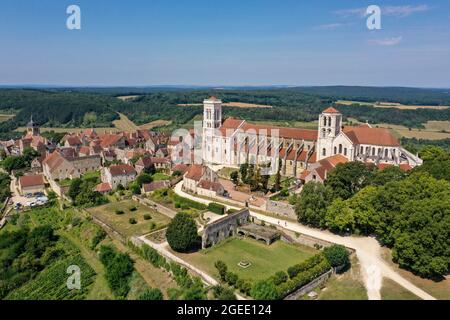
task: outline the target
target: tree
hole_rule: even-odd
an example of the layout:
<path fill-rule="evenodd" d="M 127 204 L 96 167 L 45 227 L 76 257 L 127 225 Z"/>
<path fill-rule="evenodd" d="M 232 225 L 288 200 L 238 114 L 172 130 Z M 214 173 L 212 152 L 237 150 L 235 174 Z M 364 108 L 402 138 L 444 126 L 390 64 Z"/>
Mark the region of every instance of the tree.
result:
<path fill-rule="evenodd" d="M 297 197 L 295 208 L 298 219 L 302 223 L 316 227 L 325 227 L 326 222 L 325 219 L 327 208 L 331 201 L 332 197 L 331 191 L 322 184 L 314 181 L 305 184 L 299 197 Z"/>
<path fill-rule="evenodd" d="M 149 300 L 147 301 L 154 300 L 152 301 L 159 300 L 163 300 L 163 295 L 160 289 L 156 288 L 150 288 L 152 289 L 148 289 L 142 293 L 139 297 L 139 300 Z"/>
<path fill-rule="evenodd" d="M 397 166 L 390 166 L 390 167 L 380 170 L 376 173 L 372 179 L 371 184 L 380 186 L 384 185 L 389 182 L 393 181 L 397 181 L 402 179 L 406 177 L 408 175 Z"/>
<path fill-rule="evenodd" d="M 240 170 L 241 179 L 245 184 L 247 180 L 247 179 L 249 164 L 247 163 L 245 163 L 240 165 L 240 169 L 239 172 Z"/>
<path fill-rule="evenodd" d="M 281 188 L 281 175 L 282 161 L 280 157 L 278 164 L 277 173 L 276 172 L 274 187 L 273 187 L 276 192 L 280 190 Z"/>
<path fill-rule="evenodd" d="M 226 301 L 237 300 L 233 290 L 229 288 L 218 285 L 213 287 L 212 288 L 212 289 L 214 296 L 217 300 Z"/>
<path fill-rule="evenodd" d="M 69 197 L 73 200 L 75 200 L 77 196 L 81 193 L 81 189 L 82 181 L 80 178 L 76 178 L 71 181 L 70 186 L 68 192 Z"/>
<path fill-rule="evenodd" d="M 231 171 L 230 177 L 233 182 L 234 185 L 237 186 L 238 186 L 239 182 L 239 173 L 237 171 L 233 171 L 232 173 Z"/>
<path fill-rule="evenodd" d="M 216 261 L 214 266 L 218 271 L 220 278 L 222 281 L 226 281 L 226 277 L 228 269 L 226 264 L 223 261 L 219 260 L 217 261 Z"/>
<path fill-rule="evenodd" d="M 288 280 L 288 276 L 285 271 L 280 271 L 276 273 L 275 274 L 272 278 L 275 285 L 279 285 L 287 281 Z"/>
<path fill-rule="evenodd" d="M 335 198 L 339 197 L 345 200 L 351 197 L 364 187 L 370 184 L 373 177 L 377 170 L 377 169 L 373 164 L 369 165 L 356 161 L 343 164 L 338 164 L 328 175 L 325 184 L 327 186 L 332 190 L 334 199 Z"/>
<path fill-rule="evenodd" d="M 349 254 L 347 250 L 344 246 L 338 245 L 335 245 L 328 247 L 323 250 L 325 256 L 332 267 L 348 266 L 350 262 L 349 258 Z"/>
<path fill-rule="evenodd" d="M 326 225 L 332 230 L 339 233 L 350 232 L 354 230 L 355 226 L 355 218 L 353 214 L 353 211 L 349 208 L 348 203 L 340 198 L 336 198 L 332 203 L 327 209 L 326 218 Z"/>
<path fill-rule="evenodd" d="M 251 295 L 253 299 L 258 300 L 275 300 L 279 299 L 279 297 L 276 286 L 275 285 L 272 280 L 260 280 L 252 287 L 251 291 Z"/>
<path fill-rule="evenodd" d="M 169 244 L 172 249 L 178 252 L 185 252 L 193 247 L 197 244 L 198 240 L 198 235 L 197 228 L 196 224 L 194 220 L 189 214 L 183 213 L 178 213 L 171 222 L 167 228 L 166 237 Z"/>

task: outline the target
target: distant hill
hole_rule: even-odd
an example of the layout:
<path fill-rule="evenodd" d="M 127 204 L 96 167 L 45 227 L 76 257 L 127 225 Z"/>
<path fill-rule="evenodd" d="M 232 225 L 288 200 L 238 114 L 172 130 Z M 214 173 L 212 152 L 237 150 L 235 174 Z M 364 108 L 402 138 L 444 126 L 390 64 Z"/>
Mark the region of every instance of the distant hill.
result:
<path fill-rule="evenodd" d="M 450 89 L 430 89 L 416 88 L 394 87 L 373 87 L 351 86 L 326 86 L 324 87 L 299 87 L 288 89 L 293 91 L 314 94 L 330 98 L 334 100 L 352 100 L 368 102 L 395 102 L 407 105 L 432 105 L 436 106 L 445 105 L 450 105 Z"/>

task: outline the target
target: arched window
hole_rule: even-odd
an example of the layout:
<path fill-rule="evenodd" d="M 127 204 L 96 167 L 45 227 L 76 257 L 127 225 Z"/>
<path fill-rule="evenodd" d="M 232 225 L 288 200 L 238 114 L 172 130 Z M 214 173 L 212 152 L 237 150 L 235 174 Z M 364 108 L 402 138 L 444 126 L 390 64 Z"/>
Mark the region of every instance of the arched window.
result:
<path fill-rule="evenodd" d="M 323 120 L 324 120 L 323 125 L 326 126 L 327 124 L 327 117 L 324 117 Z"/>
<path fill-rule="evenodd" d="M 337 148 L 335 145 L 334 150 L 334 155 L 338 154 L 337 153 Z"/>
<path fill-rule="evenodd" d="M 347 156 L 347 148 L 344 148 L 344 155 Z"/>
<path fill-rule="evenodd" d="M 360 151 L 361 154 L 365 153 L 364 152 L 364 148 L 365 147 L 361 146 Z"/>
<path fill-rule="evenodd" d="M 382 150 L 380 147 L 378 150 L 378 155 L 382 155 Z"/>
<path fill-rule="evenodd" d="M 376 152 L 376 150 L 374 146 L 372 149 L 372 156 L 375 156 Z"/>
<path fill-rule="evenodd" d="M 322 131 L 322 135 L 324 139 L 326 136 L 326 130 L 325 127 Z"/>
<path fill-rule="evenodd" d="M 341 149 L 343 149 L 342 144 L 339 144 L 339 152 L 341 155 L 343 150 Z"/>
<path fill-rule="evenodd" d="M 384 151 L 385 154 L 386 159 L 388 156 L 388 149 L 385 149 L 385 153 Z"/>
<path fill-rule="evenodd" d="M 327 149 L 323 148 L 322 153 L 323 156 L 326 156 L 326 150 Z"/>

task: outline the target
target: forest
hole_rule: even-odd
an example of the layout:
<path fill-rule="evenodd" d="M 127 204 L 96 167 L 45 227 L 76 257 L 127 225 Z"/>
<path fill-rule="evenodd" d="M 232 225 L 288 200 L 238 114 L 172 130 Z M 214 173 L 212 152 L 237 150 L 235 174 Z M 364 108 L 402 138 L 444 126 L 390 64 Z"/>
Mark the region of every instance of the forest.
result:
<path fill-rule="evenodd" d="M 42 126 L 70 128 L 79 127 L 111 127 L 113 121 L 119 118 L 118 112 L 123 113 L 138 125 L 161 119 L 172 121 L 175 125 L 187 123 L 202 112 L 202 106 L 179 106 L 179 104 L 200 104 L 207 96 L 214 95 L 226 102 L 238 102 L 268 105 L 274 108 L 246 108 L 228 107 L 224 108 L 224 116 L 244 118 L 250 121 L 315 121 L 322 110 L 331 105 L 338 99 L 355 99 L 373 101 L 379 101 L 383 96 L 392 102 L 431 104 L 450 104 L 450 96 L 444 92 L 436 90 L 389 88 L 338 87 L 323 87 L 319 88 L 276 88 L 254 89 L 196 89 L 178 88 L 145 90 L 132 89 L 93 89 L 0 89 L 0 113 L 14 113 L 15 117 L 0 124 L 0 138 L 4 140 L 21 134 L 12 132 L 17 128 L 25 125 L 31 117 Z M 430 120 L 450 121 L 450 109 L 438 110 L 423 109 L 415 110 L 404 110 L 389 108 L 384 109 L 368 106 L 338 105 L 345 118 L 352 117 L 362 122 L 394 124 L 422 128 L 424 123 Z M 135 100 L 123 101 L 117 98 L 120 94 L 139 95 Z"/>

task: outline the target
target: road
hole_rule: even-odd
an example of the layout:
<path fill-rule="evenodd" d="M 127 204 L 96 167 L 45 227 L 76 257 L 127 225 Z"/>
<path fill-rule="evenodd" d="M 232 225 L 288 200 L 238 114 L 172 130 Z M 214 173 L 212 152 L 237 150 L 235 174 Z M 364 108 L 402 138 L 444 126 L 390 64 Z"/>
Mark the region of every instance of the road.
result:
<path fill-rule="evenodd" d="M 356 237 L 352 236 L 346 237 L 333 234 L 331 232 L 310 228 L 295 222 L 291 222 L 250 211 L 251 215 L 260 220 L 275 225 L 280 225 L 285 229 L 303 234 L 327 241 L 346 246 L 355 250 L 361 266 L 364 283 L 370 300 L 381 300 L 381 296 L 380 291 L 382 284 L 383 277 L 389 278 L 413 293 L 420 298 L 426 300 L 436 300 L 436 299 L 404 278 L 387 264 L 381 257 L 381 247 L 376 239 L 369 237 Z M 183 191 L 182 188 L 182 181 L 175 186 L 174 191 L 179 195 L 208 205 L 211 201 L 196 197 Z M 227 205 L 227 209 L 239 209 L 239 208 Z"/>

